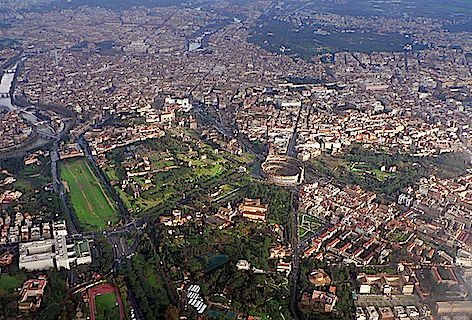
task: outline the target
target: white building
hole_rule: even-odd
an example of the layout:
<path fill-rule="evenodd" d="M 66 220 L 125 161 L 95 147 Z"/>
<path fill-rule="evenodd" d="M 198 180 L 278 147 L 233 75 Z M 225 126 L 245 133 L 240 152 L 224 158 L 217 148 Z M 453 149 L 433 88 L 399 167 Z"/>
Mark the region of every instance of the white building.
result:
<path fill-rule="evenodd" d="M 24 243 L 20 243 L 19 248 L 19 268 L 29 270 L 27 271 L 36 270 L 49 269 L 54 267 L 54 259 L 55 255 L 53 252 L 53 239 L 49 239 L 45 240 Z"/>
<path fill-rule="evenodd" d="M 74 244 L 75 252 L 76 258 L 75 256 L 76 261 L 75 261 L 77 265 L 85 264 L 89 264 L 92 263 L 92 257 L 91 255 L 89 241 L 87 240 L 80 240 L 82 241 L 78 241 Z"/>
<path fill-rule="evenodd" d="M 369 316 L 368 320 L 379 320 L 379 314 L 374 306 L 368 306 L 366 309 Z"/>
<path fill-rule="evenodd" d="M 472 268 L 472 252 L 467 251 L 463 249 L 459 249 L 457 254 L 455 264 L 460 267 Z"/>
<path fill-rule="evenodd" d="M 247 270 L 245 271 L 249 270 L 251 265 L 250 264 L 247 260 L 239 260 L 236 265 L 239 271 L 240 270 Z"/>
<path fill-rule="evenodd" d="M 181 106 L 183 110 L 187 112 L 188 111 L 192 108 L 189 98 L 181 98 L 183 99 L 178 98 L 166 97 L 165 99 L 165 103 L 169 105 L 177 105 Z"/>
<path fill-rule="evenodd" d="M 19 268 L 29 270 L 27 271 L 49 269 L 53 268 L 62 269 L 60 268 L 70 269 L 71 264 L 84 264 L 91 263 L 92 261 L 88 240 L 82 240 L 75 243 L 68 243 L 67 238 L 67 229 L 65 221 L 58 221 L 53 223 L 53 234 L 54 238 L 44 240 L 21 243 L 19 247 Z"/>
<path fill-rule="evenodd" d="M 287 262 L 279 261 L 278 263 L 277 261 L 276 270 L 278 272 L 286 272 L 287 274 L 291 272 L 291 263 Z"/>
<path fill-rule="evenodd" d="M 356 320 L 367 320 L 366 314 L 365 313 L 362 307 L 357 307 L 356 310 Z"/>
<path fill-rule="evenodd" d="M 190 285 L 187 290 L 187 301 L 188 305 L 192 306 L 196 310 L 198 314 L 202 314 L 207 308 L 207 306 L 205 302 L 204 304 L 203 298 L 200 291 L 200 287 L 201 286 L 193 284 L 195 285 Z"/>

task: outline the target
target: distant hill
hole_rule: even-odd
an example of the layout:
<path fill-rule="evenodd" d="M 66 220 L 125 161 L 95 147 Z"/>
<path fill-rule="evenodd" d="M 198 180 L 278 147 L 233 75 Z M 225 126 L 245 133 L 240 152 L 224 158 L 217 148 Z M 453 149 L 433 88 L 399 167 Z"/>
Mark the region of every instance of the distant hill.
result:
<path fill-rule="evenodd" d="M 285 4 L 290 4 L 294 7 L 303 7 L 306 9 L 315 9 L 321 12 L 329 12 L 343 15 L 364 16 L 389 16 L 394 17 L 409 16 L 413 17 L 420 16 L 444 19 L 472 19 L 472 0 L 308 0 L 285 0 Z M 23 6 L 32 6 L 34 11 L 48 11 L 60 9 L 71 9 L 86 5 L 93 7 L 101 7 L 118 10 L 122 10 L 137 6 L 153 7 L 177 6 L 185 3 L 189 3 L 193 0 L 35 0 L 30 2 L 25 2 Z M 256 0 L 230 0 L 228 1 L 239 6 Z M 0 7 L 8 7 L 9 0 L 3 0 Z M 219 0 L 209 0 L 208 2 L 216 2 Z"/>
<path fill-rule="evenodd" d="M 72 9 L 77 8 L 81 6 L 100 7 L 115 10 L 123 10 L 138 6 L 151 7 L 156 7 L 177 6 L 187 1 L 181 0 L 53 0 L 46 4 L 39 5 L 34 7 L 33 11 L 47 11 L 65 9 Z"/>
<path fill-rule="evenodd" d="M 360 16 L 379 16 L 402 17 L 410 16 L 411 17 L 427 17 L 443 19 L 472 19 L 472 0 L 340 0 L 316 0 L 310 1 L 290 0 L 285 3 L 301 6 L 307 9 L 315 9 L 321 12 L 329 12 L 343 15 Z"/>

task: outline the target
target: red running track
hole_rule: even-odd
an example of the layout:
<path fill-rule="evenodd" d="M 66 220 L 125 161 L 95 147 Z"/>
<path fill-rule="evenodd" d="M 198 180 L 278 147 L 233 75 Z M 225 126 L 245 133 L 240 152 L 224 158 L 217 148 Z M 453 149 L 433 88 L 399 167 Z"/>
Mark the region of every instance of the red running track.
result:
<path fill-rule="evenodd" d="M 110 284 L 102 284 L 88 289 L 88 295 L 90 310 L 90 320 L 96 320 L 95 315 L 96 317 L 96 311 L 95 296 L 110 293 L 114 293 L 118 303 L 119 307 L 120 316 L 120 320 L 124 320 L 125 316 L 123 303 L 118 288 Z"/>

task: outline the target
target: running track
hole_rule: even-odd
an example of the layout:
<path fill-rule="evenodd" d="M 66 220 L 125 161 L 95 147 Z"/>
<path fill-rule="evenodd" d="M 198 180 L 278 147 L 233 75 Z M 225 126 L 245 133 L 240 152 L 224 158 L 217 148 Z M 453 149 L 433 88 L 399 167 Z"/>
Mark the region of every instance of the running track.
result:
<path fill-rule="evenodd" d="M 110 284 L 101 284 L 99 285 L 88 289 L 88 294 L 90 310 L 90 320 L 96 320 L 95 315 L 96 317 L 96 311 L 95 296 L 110 293 L 114 293 L 118 302 L 120 315 L 120 320 L 122 320 L 125 318 L 123 302 L 122 301 L 118 288 Z"/>

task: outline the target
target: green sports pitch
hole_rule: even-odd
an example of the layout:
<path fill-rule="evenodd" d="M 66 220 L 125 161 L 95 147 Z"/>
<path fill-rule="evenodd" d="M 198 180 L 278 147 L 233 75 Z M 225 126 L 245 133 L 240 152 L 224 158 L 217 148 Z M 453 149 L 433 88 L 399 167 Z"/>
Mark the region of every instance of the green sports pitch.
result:
<path fill-rule="evenodd" d="M 61 162 L 60 167 L 60 173 L 62 178 L 66 183 L 67 190 L 68 188 L 70 200 L 80 225 L 84 230 L 96 230 L 106 228 L 109 224 L 115 224 L 119 219 L 116 206 L 112 200 L 107 194 L 101 183 L 92 170 L 86 159 L 79 159 L 77 160 L 69 160 Z"/>
<path fill-rule="evenodd" d="M 98 295 L 95 297 L 96 309 L 96 318 L 97 320 L 120 319 L 119 306 L 118 308 L 116 296 L 114 293 L 106 293 L 108 294 Z"/>

